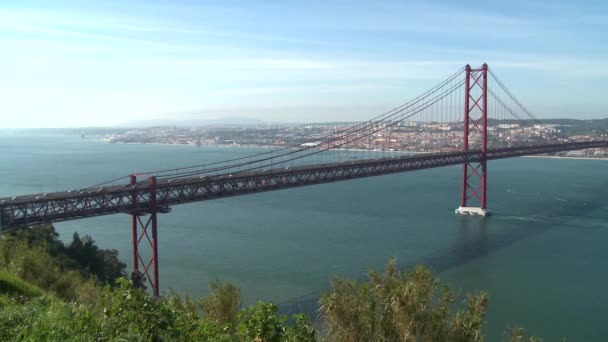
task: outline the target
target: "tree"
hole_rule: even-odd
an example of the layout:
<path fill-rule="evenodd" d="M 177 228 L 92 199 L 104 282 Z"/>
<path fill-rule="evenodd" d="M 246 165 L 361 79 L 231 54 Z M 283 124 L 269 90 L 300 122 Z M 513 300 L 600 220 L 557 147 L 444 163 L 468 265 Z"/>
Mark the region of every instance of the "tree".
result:
<path fill-rule="evenodd" d="M 96 276 L 99 282 L 113 284 L 116 279 L 125 275 L 125 271 L 126 265 L 118 259 L 118 251 L 114 249 L 99 249 L 94 240 L 88 235 L 81 239 L 78 233 L 75 232 L 71 243 L 67 246 L 66 253 L 72 260 L 76 262 L 79 269 L 84 272 Z"/>
<path fill-rule="evenodd" d="M 16 249 L 20 249 L 22 245 L 34 251 L 40 251 L 40 258 L 51 258 L 45 262 L 55 263 L 64 271 L 78 271 L 84 278 L 94 277 L 102 284 L 112 284 L 120 277 L 125 275 L 126 266 L 118 257 L 118 251 L 114 249 L 101 249 L 96 245 L 94 240 L 89 236 L 80 237 L 78 233 L 74 233 L 71 242 L 66 245 L 61 241 L 53 226 L 49 224 L 43 224 L 30 227 L 20 227 L 12 230 L 3 235 L 0 251 L 0 257 L 5 265 L 10 263 Z"/>

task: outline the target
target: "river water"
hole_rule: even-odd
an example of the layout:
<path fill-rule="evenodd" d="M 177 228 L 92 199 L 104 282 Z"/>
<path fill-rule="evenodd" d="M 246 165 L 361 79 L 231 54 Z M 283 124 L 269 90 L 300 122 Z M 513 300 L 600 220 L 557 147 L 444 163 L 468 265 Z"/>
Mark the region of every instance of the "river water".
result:
<path fill-rule="evenodd" d="M 608 234 L 608 161 L 534 158 L 516 158 L 489 162 L 488 206 L 495 213 L 491 218 L 461 217 L 454 214 L 459 198 L 460 167 L 447 167 L 217 200 L 173 207 L 172 213 L 159 216 L 160 285 L 162 290 L 171 289 L 195 296 L 205 295 L 209 281 L 215 278 L 231 281 L 241 287 L 247 302 L 265 298 L 285 307 L 309 304 L 328 288 L 331 278 L 337 276 L 362 279 L 369 268 L 382 268 L 388 258 L 396 257 L 401 268 L 423 263 L 435 270 L 441 280 L 463 291 L 482 289 L 489 291 L 488 340 L 498 340 L 506 327 L 516 324 L 547 340 L 598 341 L 607 336 L 608 298 L 606 269 Z M 74 136 L 3 133 L 0 137 L 0 197 L 77 188 L 138 171 L 194 164 L 247 155 L 259 151 L 251 148 L 204 147 L 160 145 L 113 145 Z M 55 224 L 63 239 L 69 240 L 73 232 L 91 235 L 102 248 L 115 248 L 130 266 L 130 218 L 126 215 L 113 215 Z"/>

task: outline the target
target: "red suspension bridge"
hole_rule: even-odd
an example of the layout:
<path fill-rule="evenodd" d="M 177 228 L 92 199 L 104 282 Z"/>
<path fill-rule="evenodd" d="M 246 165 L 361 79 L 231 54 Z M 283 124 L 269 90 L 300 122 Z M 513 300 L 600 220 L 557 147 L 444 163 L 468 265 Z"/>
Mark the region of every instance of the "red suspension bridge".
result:
<path fill-rule="evenodd" d="M 490 160 L 563 151 L 608 147 L 608 139 L 575 139 L 563 136 L 550 125 L 542 124 L 506 87 L 485 64 L 478 69 L 467 66 L 415 99 L 367 121 L 350 125 L 303 144 L 282 147 L 245 157 L 204 164 L 134 174 L 75 191 L 28 195 L 0 199 L 0 224 L 2 228 L 63 221 L 112 214 L 123 213 L 131 215 L 132 261 L 133 270 L 142 272 L 148 280 L 155 295 L 159 295 L 158 256 L 158 213 L 168 213 L 174 205 L 331 182 L 453 165 L 462 165 L 462 190 L 457 213 L 487 215 L 487 163 Z M 148 246 L 151 252 L 149 258 L 139 250 Z"/>

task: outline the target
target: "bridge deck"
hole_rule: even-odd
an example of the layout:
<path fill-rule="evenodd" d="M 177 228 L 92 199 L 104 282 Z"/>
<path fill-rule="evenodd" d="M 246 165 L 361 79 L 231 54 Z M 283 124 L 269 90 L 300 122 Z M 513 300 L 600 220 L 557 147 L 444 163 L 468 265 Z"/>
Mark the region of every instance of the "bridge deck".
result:
<path fill-rule="evenodd" d="M 282 189 L 402 172 L 481 161 L 482 155 L 481 151 L 468 151 L 365 160 L 266 170 L 268 171 L 245 172 L 159 181 L 154 188 L 148 183 L 139 183 L 135 185 L 123 185 L 107 187 L 94 190 L 37 194 L 0 199 L 0 227 L 6 227 L 16 225 L 63 221 L 96 216 L 120 213 L 139 213 L 144 214 L 149 211 L 150 195 L 155 192 L 158 205 L 165 211 L 169 211 L 171 206 L 180 204 Z M 487 151 L 486 156 L 487 160 L 589 148 L 608 147 L 608 140 L 591 141 L 546 145 L 492 149 Z"/>

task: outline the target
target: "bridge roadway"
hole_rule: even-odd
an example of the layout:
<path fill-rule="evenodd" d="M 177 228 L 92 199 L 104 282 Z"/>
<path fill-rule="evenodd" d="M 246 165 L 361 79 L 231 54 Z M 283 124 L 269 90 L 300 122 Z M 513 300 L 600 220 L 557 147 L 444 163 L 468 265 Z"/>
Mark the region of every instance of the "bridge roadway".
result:
<path fill-rule="evenodd" d="M 135 185 L 121 185 L 83 191 L 61 192 L 37 194 L 0 199 L 0 227 L 56 222 L 119 213 L 134 213 L 144 215 L 150 210 L 151 198 L 155 194 L 159 212 L 169 212 L 171 206 L 188 203 L 317 184 L 417 170 L 481 161 L 483 155 L 481 151 L 466 151 L 353 161 L 257 171 L 163 180 L 154 185 L 147 182 L 140 182 Z M 604 147 L 608 147 L 608 140 L 596 140 L 592 141 L 490 149 L 486 153 L 486 159 L 490 160 L 554 152 Z"/>

